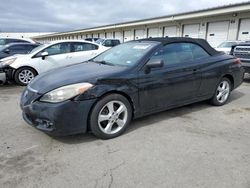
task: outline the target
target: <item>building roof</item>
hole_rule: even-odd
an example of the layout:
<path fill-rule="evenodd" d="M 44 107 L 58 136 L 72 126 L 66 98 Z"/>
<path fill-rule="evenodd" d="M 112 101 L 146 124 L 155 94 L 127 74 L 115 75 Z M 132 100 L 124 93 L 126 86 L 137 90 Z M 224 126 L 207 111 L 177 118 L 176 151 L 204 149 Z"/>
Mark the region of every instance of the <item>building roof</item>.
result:
<path fill-rule="evenodd" d="M 231 13 L 239 11 L 249 11 L 250 9 L 250 1 L 239 3 L 238 3 L 221 6 L 214 7 L 205 9 L 195 10 L 196 11 L 183 12 L 175 14 L 171 14 L 163 16 L 156 17 L 137 20 L 131 21 L 112 24 L 104 25 L 100 26 L 81 29 L 55 33 L 46 35 L 42 35 L 32 38 L 38 38 L 54 36 L 58 36 L 68 34 L 72 34 L 82 32 L 94 32 L 100 30 L 105 30 L 119 28 L 123 27 L 132 26 L 142 25 L 161 22 L 164 21 L 174 21 L 183 19 L 187 19 L 197 17 L 222 14 Z M 221 10 L 225 10 L 226 11 L 221 11 Z"/>

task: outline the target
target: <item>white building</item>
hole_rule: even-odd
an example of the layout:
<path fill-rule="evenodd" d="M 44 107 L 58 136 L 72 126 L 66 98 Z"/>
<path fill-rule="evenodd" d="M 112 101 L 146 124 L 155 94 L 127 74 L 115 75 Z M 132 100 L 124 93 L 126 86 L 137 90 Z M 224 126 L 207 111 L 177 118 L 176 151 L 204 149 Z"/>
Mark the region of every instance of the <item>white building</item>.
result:
<path fill-rule="evenodd" d="M 226 40 L 250 40 L 250 2 L 234 4 L 201 10 L 177 14 L 170 15 L 148 19 L 134 21 L 114 24 L 78 30 L 51 34 L 34 37 L 33 38 L 42 42 L 54 40 L 67 39 L 83 39 L 89 37 L 112 38 L 116 38 L 121 40 L 121 42 L 149 37 L 173 37 L 178 36 L 200 38 L 204 38 L 214 47 Z"/>
<path fill-rule="evenodd" d="M 36 36 L 45 35 L 53 34 L 53 32 L 0 32 L 0 38 L 31 38 Z"/>

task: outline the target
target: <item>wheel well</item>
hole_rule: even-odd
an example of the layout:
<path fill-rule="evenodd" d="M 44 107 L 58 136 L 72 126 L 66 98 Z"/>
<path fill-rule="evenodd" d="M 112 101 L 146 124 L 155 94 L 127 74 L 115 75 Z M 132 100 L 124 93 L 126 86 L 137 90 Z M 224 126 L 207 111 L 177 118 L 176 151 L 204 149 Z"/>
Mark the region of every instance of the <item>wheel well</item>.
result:
<path fill-rule="evenodd" d="M 232 75 L 228 74 L 227 74 L 222 77 L 224 78 L 228 78 L 230 81 L 232 85 L 232 90 L 234 87 L 234 79 Z"/>
<path fill-rule="evenodd" d="M 19 70 L 23 68 L 28 68 L 34 70 L 34 71 L 36 74 L 37 76 L 38 74 L 37 70 L 29 66 L 23 66 L 21 67 L 20 67 L 13 72 L 13 77 L 18 69 Z"/>
<path fill-rule="evenodd" d="M 126 98 L 129 102 L 131 106 L 132 112 L 132 118 L 134 117 L 134 113 L 135 109 L 134 104 L 132 100 L 126 93 L 114 90 L 112 91 L 110 91 L 105 93 L 99 97 L 98 98 L 98 99 L 92 106 L 89 112 L 88 117 L 88 121 L 87 119 L 88 124 L 87 127 L 87 131 L 90 131 L 89 123 L 90 115 L 92 112 L 93 108 L 99 100 L 108 95 L 113 94 L 119 94 Z"/>

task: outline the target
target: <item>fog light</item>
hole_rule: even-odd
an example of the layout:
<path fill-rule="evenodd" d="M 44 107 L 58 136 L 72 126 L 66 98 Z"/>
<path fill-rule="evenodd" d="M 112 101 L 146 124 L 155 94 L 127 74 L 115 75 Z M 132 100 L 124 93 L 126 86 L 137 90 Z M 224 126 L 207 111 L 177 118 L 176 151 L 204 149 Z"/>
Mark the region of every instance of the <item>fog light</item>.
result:
<path fill-rule="evenodd" d="M 39 125 L 38 124 L 38 128 L 42 129 L 51 130 L 53 129 L 53 123 L 47 120 L 44 120 L 38 119 L 35 121 L 37 121 Z"/>

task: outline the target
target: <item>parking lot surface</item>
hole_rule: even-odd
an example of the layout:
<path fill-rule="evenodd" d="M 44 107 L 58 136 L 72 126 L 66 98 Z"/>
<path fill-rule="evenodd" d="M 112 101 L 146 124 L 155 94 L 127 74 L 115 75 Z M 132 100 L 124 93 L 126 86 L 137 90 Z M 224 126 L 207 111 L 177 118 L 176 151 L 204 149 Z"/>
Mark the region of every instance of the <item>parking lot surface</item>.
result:
<path fill-rule="evenodd" d="M 203 102 L 163 112 L 133 121 L 125 134 L 112 140 L 100 140 L 90 134 L 86 134 L 57 138 L 53 138 L 26 124 L 22 119 L 19 104 L 20 93 L 25 88 L 11 85 L 7 86 L 0 86 L 0 187 L 107 187 L 170 187 L 174 188 L 187 187 L 227 188 L 250 187 L 250 77 L 248 77 L 242 85 L 232 93 L 229 103 L 221 107 L 210 106 L 207 102 Z"/>

